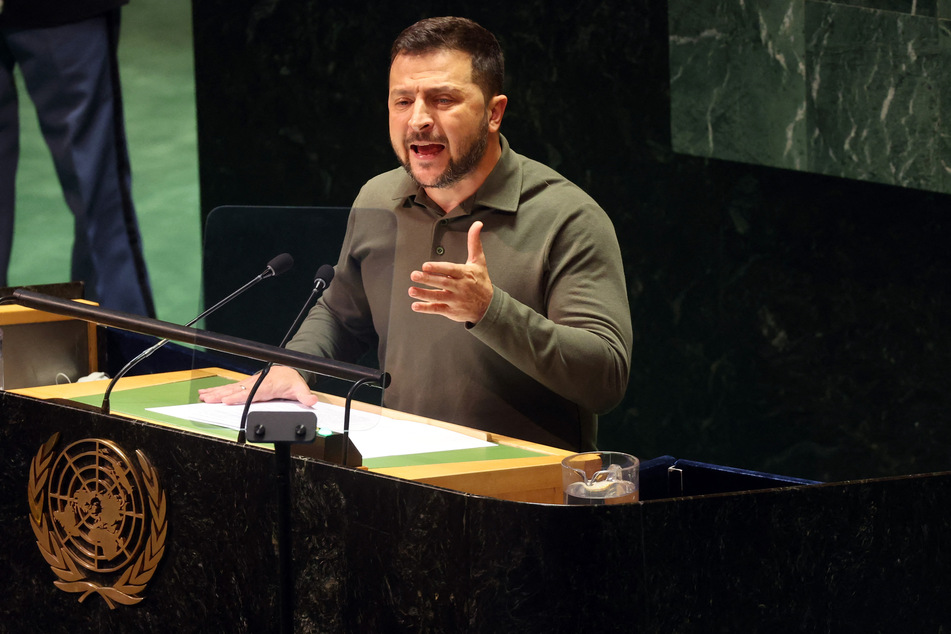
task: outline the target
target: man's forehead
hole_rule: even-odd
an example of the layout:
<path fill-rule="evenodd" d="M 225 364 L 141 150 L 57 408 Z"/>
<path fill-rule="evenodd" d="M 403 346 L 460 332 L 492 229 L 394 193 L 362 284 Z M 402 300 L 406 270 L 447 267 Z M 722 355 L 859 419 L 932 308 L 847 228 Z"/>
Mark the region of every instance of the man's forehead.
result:
<path fill-rule="evenodd" d="M 437 49 L 420 53 L 401 53 L 395 57 L 390 68 L 389 81 L 391 89 L 406 83 L 415 84 L 422 81 L 451 84 L 459 86 L 473 84 L 471 56 L 462 51 Z"/>

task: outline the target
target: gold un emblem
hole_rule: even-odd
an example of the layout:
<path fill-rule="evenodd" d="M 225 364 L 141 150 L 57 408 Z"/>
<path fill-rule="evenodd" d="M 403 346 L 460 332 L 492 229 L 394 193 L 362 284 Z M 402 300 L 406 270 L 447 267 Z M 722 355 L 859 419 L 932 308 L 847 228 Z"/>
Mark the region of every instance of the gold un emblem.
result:
<path fill-rule="evenodd" d="M 57 432 L 41 447 L 31 463 L 28 487 L 31 525 L 42 555 L 58 578 L 53 584 L 65 592 L 80 593 L 80 602 L 93 593 L 100 595 L 112 610 L 117 604 L 132 605 L 139 602 L 163 555 L 167 532 L 166 499 L 154 469 L 142 451 L 136 451 L 138 469 L 118 445 L 108 440 L 86 439 L 74 442 L 56 456 L 53 451 L 60 437 Z"/>

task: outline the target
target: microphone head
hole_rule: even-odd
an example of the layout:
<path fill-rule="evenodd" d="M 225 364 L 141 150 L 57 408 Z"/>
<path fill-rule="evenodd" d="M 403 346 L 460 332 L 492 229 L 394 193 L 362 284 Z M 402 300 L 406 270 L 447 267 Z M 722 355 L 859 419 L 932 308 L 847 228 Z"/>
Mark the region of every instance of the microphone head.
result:
<path fill-rule="evenodd" d="M 321 280 L 323 281 L 324 287 L 329 286 L 329 285 L 333 278 L 335 273 L 334 267 L 328 264 L 324 264 L 320 266 L 315 275 L 314 281 L 315 285 Z"/>
<path fill-rule="evenodd" d="M 266 278 L 280 275 L 290 270 L 293 266 L 293 258 L 287 253 L 282 253 L 269 261 L 262 276 Z"/>

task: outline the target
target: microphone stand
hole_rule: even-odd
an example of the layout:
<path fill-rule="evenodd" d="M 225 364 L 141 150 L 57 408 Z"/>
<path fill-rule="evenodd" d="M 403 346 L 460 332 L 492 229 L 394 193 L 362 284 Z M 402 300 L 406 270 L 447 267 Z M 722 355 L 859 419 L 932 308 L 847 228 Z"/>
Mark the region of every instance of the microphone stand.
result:
<path fill-rule="evenodd" d="M 259 387 L 263 382 L 273 364 L 268 362 L 249 391 L 242 415 L 238 442 L 259 443 L 269 442 L 274 444 L 278 509 L 278 529 L 277 536 L 279 556 L 280 631 L 288 634 L 293 631 L 293 619 L 295 599 L 292 550 L 291 509 L 291 445 L 315 442 L 318 418 L 314 412 L 250 412 L 250 406 Z M 314 288 L 279 347 L 283 348 L 305 318 L 309 306 L 319 292 L 328 286 L 328 280 L 332 278 L 333 269 L 328 267 L 329 271 L 323 268 L 317 272 Z M 348 434 L 350 397 L 345 410 L 343 464 L 347 465 Z M 360 385 L 376 380 L 363 377 L 351 389 L 351 393 Z"/>
<path fill-rule="evenodd" d="M 214 312 L 265 279 L 279 275 L 292 267 L 293 259 L 286 253 L 273 258 L 268 264 L 264 271 L 187 323 L 184 327 L 189 327 L 210 314 Z M 129 372 L 132 368 L 169 342 L 169 338 L 163 338 L 124 365 L 112 379 L 105 390 L 100 410 L 104 414 L 108 415 L 110 411 L 110 398 L 112 390 L 119 380 Z"/>
<path fill-rule="evenodd" d="M 109 415 L 110 411 L 110 396 L 112 391 L 118 380 L 125 376 L 130 370 L 140 362 L 168 343 L 169 339 L 165 338 L 160 340 L 156 343 L 138 355 L 121 368 L 112 379 L 105 390 L 101 407 L 101 413 Z M 263 279 L 259 276 L 225 298 L 203 312 L 194 319 L 184 325 L 187 327 L 191 326 L 255 284 Z"/>
<path fill-rule="evenodd" d="M 149 318 L 57 298 L 19 288 L 10 298 L 21 305 L 112 327 L 122 328 L 136 333 L 157 336 L 234 354 L 240 354 L 269 363 L 277 363 L 339 379 L 356 381 L 368 378 L 384 389 L 389 385 L 390 377 L 387 373 L 352 364 L 335 361 L 237 338 L 181 326 Z M 254 442 L 275 442 L 276 468 L 289 476 L 279 481 L 285 501 L 279 504 L 279 519 L 283 524 L 280 540 L 286 550 L 279 556 L 282 567 L 281 585 L 282 593 L 282 631 L 291 632 L 293 625 L 293 579 L 291 575 L 289 503 L 290 444 L 312 442 L 316 439 L 316 415 L 312 412 L 280 412 L 281 416 L 275 419 L 269 418 L 276 412 L 253 412 L 248 417 L 253 424 Z M 302 416 L 294 418 L 288 414 Z"/>
<path fill-rule="evenodd" d="M 314 283 L 314 287 L 298 314 L 279 345 L 280 348 L 284 348 L 292 335 L 299 327 L 306 316 L 310 304 L 319 293 L 329 285 L 327 278 L 332 279 L 334 271 L 332 267 L 325 265 L 318 270 Z M 238 442 L 244 444 L 246 436 L 246 427 L 249 415 L 250 406 L 257 391 L 273 365 L 273 362 L 268 362 L 259 374 L 249 393 L 243 409 L 240 421 Z"/>
<path fill-rule="evenodd" d="M 255 412 L 251 414 L 252 429 L 248 439 L 248 443 L 273 443 L 274 447 L 277 496 L 277 531 L 279 575 L 280 633 L 293 633 L 293 617 L 295 601 L 292 550 L 291 509 L 291 444 L 312 443 L 316 439 L 317 417 L 314 412 Z"/>
<path fill-rule="evenodd" d="M 364 378 L 356 381 L 349 390 L 345 401 L 343 434 L 344 438 L 343 443 L 343 453 L 342 462 L 344 467 L 348 466 L 348 453 L 350 442 L 349 438 L 351 403 L 356 390 L 365 385 L 384 387 L 376 379 Z"/>

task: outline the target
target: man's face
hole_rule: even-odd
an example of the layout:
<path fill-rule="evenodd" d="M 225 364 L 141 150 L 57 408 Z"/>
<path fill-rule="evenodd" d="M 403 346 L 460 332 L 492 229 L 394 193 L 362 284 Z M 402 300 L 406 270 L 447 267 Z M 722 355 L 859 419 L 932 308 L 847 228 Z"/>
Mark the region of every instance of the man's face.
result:
<path fill-rule="evenodd" d="M 483 92 L 472 80 L 470 55 L 459 51 L 436 51 L 420 55 L 397 55 L 390 69 L 388 106 L 391 143 L 398 158 L 413 178 L 424 187 L 442 188 L 452 186 L 471 173 L 485 156 L 489 129 L 489 117 Z"/>

